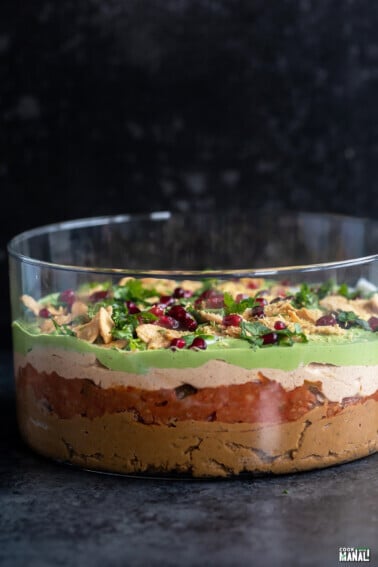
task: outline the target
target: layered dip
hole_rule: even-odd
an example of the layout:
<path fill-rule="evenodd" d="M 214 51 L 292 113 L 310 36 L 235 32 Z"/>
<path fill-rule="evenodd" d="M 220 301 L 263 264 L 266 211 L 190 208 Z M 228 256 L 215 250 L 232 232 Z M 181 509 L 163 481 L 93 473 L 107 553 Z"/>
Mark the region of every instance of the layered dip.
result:
<path fill-rule="evenodd" d="M 372 454 L 377 450 L 378 406 L 378 294 L 375 286 L 361 277 L 353 286 L 331 280 L 305 283 L 253 277 L 184 279 L 165 277 L 123 277 L 117 280 L 86 283 L 37 298 L 23 292 L 18 299 L 23 307 L 21 315 L 13 321 L 14 356 L 19 424 L 22 435 L 29 445 L 41 454 L 88 469 L 130 474 L 150 474 L 210 477 L 268 473 L 278 474 L 330 466 Z"/>

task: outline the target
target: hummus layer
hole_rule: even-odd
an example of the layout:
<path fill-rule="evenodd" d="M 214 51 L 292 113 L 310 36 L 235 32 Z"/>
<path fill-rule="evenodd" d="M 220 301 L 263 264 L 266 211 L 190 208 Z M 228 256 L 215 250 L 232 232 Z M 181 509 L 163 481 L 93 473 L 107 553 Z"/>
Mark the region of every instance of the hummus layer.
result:
<path fill-rule="evenodd" d="M 92 419 L 78 415 L 65 420 L 51 412 L 36 397 L 32 386 L 18 389 L 18 410 L 20 430 L 25 440 L 31 447 L 42 455 L 85 468 L 125 474 L 153 474 L 168 475 L 177 474 L 196 477 L 223 477 L 242 474 L 280 474 L 325 467 L 364 457 L 377 451 L 378 402 L 372 399 L 346 407 L 336 415 L 326 416 L 324 405 L 317 406 L 295 421 L 275 424 L 206 422 L 193 420 L 178 421 L 170 426 L 145 424 L 135 420 L 135 415 L 129 412 L 106 414 Z"/>
<path fill-rule="evenodd" d="M 94 353 L 82 353 L 50 347 L 46 348 L 34 348 L 25 355 L 15 353 L 14 359 L 16 372 L 29 364 L 39 372 L 47 374 L 54 372 L 68 379 L 88 379 L 101 388 L 111 388 L 117 386 L 127 386 L 147 390 L 172 389 L 188 383 L 196 389 L 245 384 L 249 382 L 259 382 L 261 374 L 277 382 L 286 390 L 292 390 L 303 385 L 305 381 L 321 383 L 321 391 L 328 400 L 338 402 L 347 397 L 372 395 L 378 388 L 378 365 L 367 366 L 363 365 L 337 366 L 331 364 L 313 363 L 290 370 L 263 367 L 246 369 L 219 359 L 207 360 L 201 367 L 187 368 L 164 368 L 152 367 L 144 374 L 109 369 L 99 362 Z M 138 352 L 133 356 L 141 356 Z"/>
<path fill-rule="evenodd" d="M 121 385 L 105 388 L 99 387 L 90 380 L 81 378 L 66 379 L 55 372 L 47 373 L 38 371 L 31 364 L 17 370 L 17 390 L 23 390 L 28 387 L 32 388 L 37 399 L 60 418 L 69 419 L 78 415 L 83 415 L 91 419 L 112 413 L 127 412 L 133 413 L 137 421 L 147 424 L 170 424 L 191 419 L 202 421 L 220 421 L 224 423 L 282 423 L 288 421 L 295 421 L 320 404 L 328 416 L 338 413 L 346 406 L 359 404 L 371 398 L 378 401 L 378 389 L 368 397 L 352 396 L 345 397 L 339 402 L 333 402 L 327 399 L 322 392 L 322 383 L 304 380 L 302 385 L 286 390 L 281 383 L 270 376 L 258 371 L 256 381 L 212 387 L 195 388 L 191 383 L 186 383 L 174 388 L 162 388 L 150 390 Z M 184 371 L 176 371 L 178 376 Z"/>

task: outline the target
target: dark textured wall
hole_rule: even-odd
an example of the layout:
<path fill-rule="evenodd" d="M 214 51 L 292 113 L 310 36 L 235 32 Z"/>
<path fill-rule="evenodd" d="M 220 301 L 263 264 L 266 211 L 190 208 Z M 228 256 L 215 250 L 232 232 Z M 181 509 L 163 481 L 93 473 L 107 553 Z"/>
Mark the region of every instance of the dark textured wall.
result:
<path fill-rule="evenodd" d="M 248 205 L 252 210 L 263 207 L 277 211 L 278 207 L 378 216 L 378 4 L 367 0 L 243 0 L 34 0 L 30 2 L 2 0 L 0 10 L 0 117 L 1 257 L 2 287 L 7 286 L 5 242 L 19 231 L 48 222 L 101 214 L 171 209 L 180 210 Z"/>

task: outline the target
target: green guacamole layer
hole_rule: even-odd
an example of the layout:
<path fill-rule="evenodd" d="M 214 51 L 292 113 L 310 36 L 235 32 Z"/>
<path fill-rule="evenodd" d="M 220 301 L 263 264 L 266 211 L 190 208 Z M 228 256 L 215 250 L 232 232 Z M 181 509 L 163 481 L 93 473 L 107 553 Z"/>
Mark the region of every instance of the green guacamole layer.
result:
<path fill-rule="evenodd" d="M 258 368 L 275 368 L 289 371 L 310 363 L 320 363 L 341 366 L 361 365 L 365 366 L 378 365 L 378 334 L 360 329 L 352 329 L 342 336 L 333 336 L 311 335 L 307 343 L 296 343 L 292 346 L 266 346 L 254 348 L 245 340 L 225 338 L 208 345 L 207 350 L 175 350 L 169 349 L 138 351 L 126 351 L 88 343 L 75 337 L 50 334 L 35 334 L 28 329 L 19 321 L 14 321 L 13 326 L 13 344 L 15 352 L 25 355 L 33 349 L 53 348 L 65 350 L 68 356 L 71 351 L 94 354 L 100 363 L 111 370 L 141 374 L 145 374 L 152 368 L 180 368 L 198 367 L 211 360 L 221 360 L 227 363 L 247 369 Z"/>

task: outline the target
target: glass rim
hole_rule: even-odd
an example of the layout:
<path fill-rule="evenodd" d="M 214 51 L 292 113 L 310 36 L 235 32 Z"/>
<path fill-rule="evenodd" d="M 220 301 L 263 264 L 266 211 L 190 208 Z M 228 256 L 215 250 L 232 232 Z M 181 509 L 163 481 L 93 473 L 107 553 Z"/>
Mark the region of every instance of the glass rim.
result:
<path fill-rule="evenodd" d="M 162 277 L 171 278 L 178 277 L 183 278 L 204 277 L 208 278 L 223 277 L 227 278 L 238 277 L 262 277 L 299 272 L 303 273 L 351 267 L 353 266 L 370 264 L 378 260 L 378 253 L 360 257 L 351 258 L 343 260 L 305 264 L 260 268 L 224 269 L 204 270 L 161 270 L 157 269 L 145 270 L 105 267 L 90 267 L 77 265 L 61 264 L 38 259 L 22 253 L 17 250 L 19 244 L 31 238 L 58 232 L 62 230 L 77 229 L 139 221 L 162 221 L 167 220 L 174 216 L 184 216 L 189 213 L 164 210 L 145 213 L 137 213 L 86 217 L 47 224 L 26 230 L 14 236 L 7 244 L 8 255 L 27 264 L 56 270 L 107 275 L 121 275 L 139 277 Z M 309 216 L 321 218 L 360 222 L 376 222 L 374 218 L 354 216 L 335 213 L 321 212 L 295 211 L 283 210 L 280 214 Z M 206 216 L 220 211 L 194 211 L 191 215 L 201 214 Z M 269 210 L 263 212 L 269 215 Z"/>

